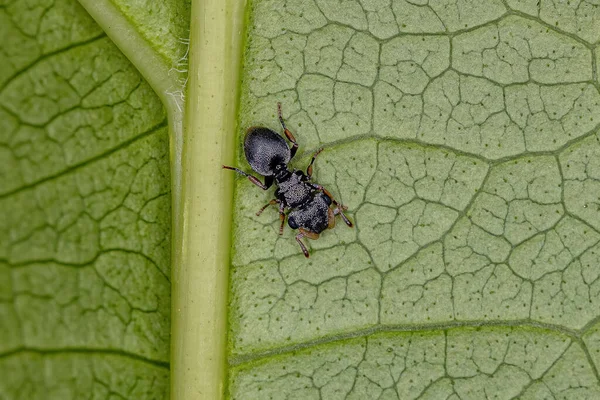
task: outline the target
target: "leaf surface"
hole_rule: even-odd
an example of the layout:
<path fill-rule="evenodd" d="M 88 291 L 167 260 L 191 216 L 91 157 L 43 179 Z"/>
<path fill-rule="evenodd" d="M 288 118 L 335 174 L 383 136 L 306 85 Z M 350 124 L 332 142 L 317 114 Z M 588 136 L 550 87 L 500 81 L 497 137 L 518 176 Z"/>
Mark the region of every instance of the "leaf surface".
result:
<path fill-rule="evenodd" d="M 165 108 L 149 84 L 77 2 L 72 0 L 4 1 L 0 7 L 0 30 L 3 38 L 0 73 L 0 321 L 0 392 L 5 399 L 86 398 L 90 397 L 165 398 L 169 393 L 171 180 L 168 129 Z M 132 30 L 155 32 L 158 25 L 172 34 L 160 36 L 164 43 L 149 37 L 144 46 L 162 56 L 168 64 L 180 57 L 181 45 L 173 45 L 175 38 L 187 29 L 189 3 L 175 3 L 160 10 L 162 20 L 148 18 L 132 23 Z M 177 25 L 164 16 L 181 13 L 184 23 Z"/>
<path fill-rule="evenodd" d="M 255 0 L 250 4 L 239 120 L 239 143 L 247 126 L 260 125 L 279 131 L 275 104 L 282 101 L 285 119 L 302 147 L 293 165 L 304 169 L 314 150 L 325 147 L 315 166 L 315 178 L 348 206 L 355 230 L 341 224 L 310 243 L 311 259 L 303 258 L 289 228 L 278 238 L 278 216 L 273 209 L 256 218 L 254 213 L 273 197 L 242 179 L 236 181 L 231 277 L 229 299 L 229 398 L 472 399 L 487 398 L 598 398 L 600 327 L 598 315 L 600 260 L 600 164 L 598 52 L 600 8 L 592 2 L 552 2 L 532 0 L 480 1 Z M 169 387 L 171 187 L 181 189 L 181 111 L 190 2 L 81 1 L 106 30 L 106 35 L 74 0 L 4 1 L 0 6 L 0 61 L 0 329 L 0 393 L 9 398 L 81 398 L 86 397 L 165 398 Z M 173 203 L 175 230 L 182 222 L 178 202 Z M 237 163 L 249 171 L 242 155 Z"/>
<path fill-rule="evenodd" d="M 240 178 L 237 182 L 231 281 L 229 349 L 231 371 L 228 391 L 231 398 L 373 399 L 598 398 L 598 350 L 600 222 L 600 185 L 599 85 L 595 62 L 599 6 L 529 1 L 412 2 L 254 0 L 252 6 L 242 86 L 241 127 L 261 125 L 281 132 L 276 116 L 276 102 L 282 102 L 285 120 L 302 147 L 293 167 L 304 169 L 314 150 L 325 147 L 315 164 L 315 179 L 347 206 L 357 228 L 349 229 L 342 223 L 309 243 L 312 257 L 304 259 L 289 227 L 278 237 L 279 218 L 274 208 L 257 217 L 254 213 L 273 197 Z M 240 150 L 239 164 L 250 171 Z"/>

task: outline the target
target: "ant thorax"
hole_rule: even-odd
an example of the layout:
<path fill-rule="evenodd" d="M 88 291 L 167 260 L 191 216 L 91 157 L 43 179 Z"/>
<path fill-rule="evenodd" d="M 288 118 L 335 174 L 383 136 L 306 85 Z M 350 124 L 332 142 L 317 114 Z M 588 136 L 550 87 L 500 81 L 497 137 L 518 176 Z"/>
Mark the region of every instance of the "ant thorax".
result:
<path fill-rule="evenodd" d="M 286 177 L 288 178 L 278 182 L 277 196 L 282 200 L 284 200 L 287 206 L 293 208 L 299 207 L 312 199 L 314 190 L 312 186 L 305 181 L 306 177 L 302 171 L 294 170 Z"/>

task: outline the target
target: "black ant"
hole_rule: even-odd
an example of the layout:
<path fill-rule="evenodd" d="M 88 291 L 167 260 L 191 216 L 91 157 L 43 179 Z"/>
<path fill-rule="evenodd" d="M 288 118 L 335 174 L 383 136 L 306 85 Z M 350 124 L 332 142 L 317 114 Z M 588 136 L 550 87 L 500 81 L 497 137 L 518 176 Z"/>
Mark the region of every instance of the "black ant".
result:
<path fill-rule="evenodd" d="M 277 187 L 274 199 L 260 209 L 255 215 L 259 216 L 268 206 L 278 204 L 281 223 L 279 232 L 282 236 L 286 215 L 286 210 L 291 209 L 288 216 L 288 224 L 290 228 L 300 230 L 296 238 L 306 258 L 310 257 L 308 251 L 301 239 L 305 237 L 313 240 L 318 239 L 320 233 L 335 226 L 335 216 L 339 214 L 343 220 L 349 227 L 354 226 L 343 211 L 348 209 L 335 200 L 329 191 L 322 186 L 311 182 L 312 170 L 312 165 L 322 149 L 317 150 L 308 166 L 305 174 L 299 170 L 288 170 L 288 164 L 297 152 L 298 144 L 292 133 L 287 129 L 282 116 L 281 104 L 278 103 L 278 117 L 287 138 L 292 144 L 291 148 L 281 135 L 265 127 L 252 127 L 247 130 L 244 142 L 244 149 L 246 158 L 252 169 L 266 178 L 264 184 L 256 177 L 246 173 L 237 168 L 226 166 L 222 168 L 233 170 L 246 177 L 253 183 L 264 190 L 270 188 L 275 181 Z M 334 208 L 329 208 L 333 202 Z"/>

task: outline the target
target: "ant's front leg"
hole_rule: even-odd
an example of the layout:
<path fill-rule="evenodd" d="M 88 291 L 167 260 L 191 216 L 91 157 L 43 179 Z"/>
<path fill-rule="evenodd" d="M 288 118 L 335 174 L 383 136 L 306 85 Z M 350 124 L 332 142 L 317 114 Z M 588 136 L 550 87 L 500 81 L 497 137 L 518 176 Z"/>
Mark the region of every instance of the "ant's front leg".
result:
<path fill-rule="evenodd" d="M 347 207 L 336 201 L 330 192 L 321 185 L 317 184 L 311 184 L 314 188 L 320 191 L 321 191 L 331 199 L 333 203 L 336 207 L 336 209 L 334 209 L 334 212 L 337 216 L 338 213 L 349 227 L 353 227 L 352 223 L 342 211 L 347 210 Z"/>
<path fill-rule="evenodd" d="M 335 226 L 335 218 L 336 212 L 330 208 L 328 206 L 328 229 L 333 229 Z M 336 206 L 336 209 L 334 210 L 339 210 Z"/>
<path fill-rule="evenodd" d="M 266 190 L 271 187 L 274 181 L 274 180 L 273 176 L 266 176 L 265 178 L 265 182 L 264 184 L 257 178 L 252 175 L 246 173 L 237 168 L 232 167 L 223 165 L 222 168 L 232 170 L 246 177 L 253 183 L 264 190 Z"/>
<path fill-rule="evenodd" d="M 348 224 L 348 222 L 351 224 L 347 225 L 351 227 L 353 226 L 351 221 L 343 214 L 343 211 L 345 211 L 349 208 L 347 206 L 343 205 L 336 205 L 336 206 L 332 211 L 333 216 L 335 219 L 335 216 L 340 215 L 341 215 L 342 219 Z"/>
<path fill-rule="evenodd" d="M 290 149 L 290 159 L 294 157 L 297 151 L 298 147 L 298 143 L 297 143 L 295 138 L 291 132 L 287 128 L 284 122 L 282 114 L 281 103 L 277 103 L 278 111 L 278 117 L 281 124 L 284 130 L 284 133 L 289 141 L 293 143 L 292 147 Z"/>
<path fill-rule="evenodd" d="M 300 246 L 306 258 L 309 258 L 309 254 L 307 249 L 301 239 L 304 237 L 306 237 L 310 239 L 315 240 L 319 238 L 319 234 L 309 231 L 306 230 L 302 228 L 298 228 L 300 233 L 295 237 L 296 240 Z"/>

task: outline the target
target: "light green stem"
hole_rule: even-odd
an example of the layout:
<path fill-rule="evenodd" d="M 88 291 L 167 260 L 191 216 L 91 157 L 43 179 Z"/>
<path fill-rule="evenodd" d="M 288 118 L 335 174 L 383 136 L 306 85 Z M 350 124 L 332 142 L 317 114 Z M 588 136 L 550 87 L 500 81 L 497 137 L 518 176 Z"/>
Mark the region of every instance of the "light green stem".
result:
<path fill-rule="evenodd" d="M 172 328 L 171 377 L 171 400 L 203 399 L 210 400 L 223 398 L 226 384 L 226 313 L 231 231 L 231 203 L 233 184 L 233 175 L 222 170 L 220 165 L 232 163 L 234 144 L 245 2 L 238 0 L 193 0 L 191 11 L 190 60 L 184 127 L 182 191 L 181 206 L 183 217 L 181 228 L 174 232 L 174 241 L 182 245 L 173 254 Z"/>
<path fill-rule="evenodd" d="M 192 0 L 188 83 L 185 108 L 185 118 L 180 99 L 170 94 L 180 89 L 177 79 L 170 72 L 171 67 L 144 39 L 110 0 L 79 0 L 120 49 L 132 62 L 154 89 L 167 109 L 171 139 L 173 236 L 172 277 L 171 400 L 209 399 L 223 399 L 226 383 L 226 312 L 230 248 L 231 204 L 233 175 L 221 171 L 221 165 L 232 163 L 242 46 L 245 0 Z"/>

